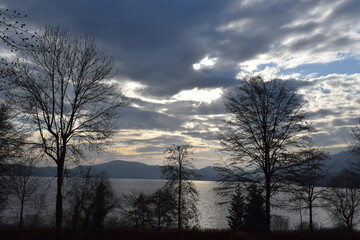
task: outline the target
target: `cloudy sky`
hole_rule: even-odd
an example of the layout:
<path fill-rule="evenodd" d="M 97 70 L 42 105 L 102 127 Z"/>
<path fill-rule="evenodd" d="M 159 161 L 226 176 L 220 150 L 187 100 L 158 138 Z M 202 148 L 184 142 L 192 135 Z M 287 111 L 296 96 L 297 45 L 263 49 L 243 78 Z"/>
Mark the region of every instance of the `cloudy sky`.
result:
<path fill-rule="evenodd" d="M 121 123 L 121 130 L 112 140 L 111 153 L 93 157 L 99 162 L 119 159 L 144 162 L 150 164 L 160 164 L 164 158 L 162 153 L 166 147 L 176 144 L 186 142 L 195 146 L 196 167 L 201 167 L 212 164 L 218 160 L 216 135 L 223 125 L 225 114 L 223 103 L 224 93 L 246 76 L 261 75 L 267 78 L 279 77 L 291 80 L 308 101 L 309 120 L 318 130 L 314 137 L 314 144 L 328 148 L 333 152 L 342 151 L 353 127 L 360 117 L 360 0 L 295 1 L 291 0 L 153 0 L 96 0 L 92 1 L 78 0 L 0 0 L 0 7 L 16 10 L 29 16 L 25 21 L 29 29 L 37 30 L 47 24 L 68 28 L 73 35 L 92 34 L 101 46 L 113 57 L 118 73 L 116 77 L 126 94 L 134 99 L 132 105 L 125 110 Z"/>

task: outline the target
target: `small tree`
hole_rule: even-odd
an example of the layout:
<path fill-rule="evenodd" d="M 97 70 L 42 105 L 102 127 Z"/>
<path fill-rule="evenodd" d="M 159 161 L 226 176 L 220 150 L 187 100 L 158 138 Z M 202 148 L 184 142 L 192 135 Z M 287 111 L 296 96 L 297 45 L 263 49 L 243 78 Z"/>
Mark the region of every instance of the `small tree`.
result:
<path fill-rule="evenodd" d="M 22 150 L 21 148 L 24 142 L 22 134 L 15 128 L 11 114 L 9 106 L 4 104 L 0 103 L 0 176 L 6 171 L 10 170 L 10 163 L 21 156 Z"/>
<path fill-rule="evenodd" d="M 63 200 L 62 191 L 65 165 L 69 163 L 70 159 L 79 159 L 84 156 L 84 150 L 100 149 L 104 141 L 115 133 L 116 127 L 116 121 L 119 117 L 119 110 L 128 104 L 128 100 L 110 80 L 114 75 L 112 59 L 104 55 L 104 51 L 97 46 L 93 38 L 87 36 L 76 39 L 72 38 L 67 31 L 55 27 L 46 27 L 39 37 L 39 51 L 23 51 L 21 57 L 9 66 L 8 73 L 4 78 L 11 84 L 12 88 L 8 95 L 13 104 L 31 129 L 33 134 L 31 140 L 39 140 L 33 143 L 46 157 L 54 161 L 57 167 L 56 223 L 56 229 L 62 228 L 62 212 Z"/>
<path fill-rule="evenodd" d="M 233 231 L 240 231 L 245 229 L 245 219 L 244 221 L 245 213 L 245 208 L 246 204 L 245 201 L 245 197 L 243 193 L 243 191 L 239 185 L 236 189 L 235 193 L 232 197 L 230 204 L 230 207 L 228 208 L 229 212 L 229 216 L 227 216 L 229 228 Z"/>
<path fill-rule="evenodd" d="M 96 186 L 96 182 L 94 178 L 95 177 L 91 167 L 83 167 L 79 166 L 79 176 L 75 176 L 67 181 L 66 187 L 65 198 L 66 202 L 69 221 L 72 228 L 77 228 L 83 225 L 84 216 L 86 211 L 91 203 Z"/>
<path fill-rule="evenodd" d="M 152 209 L 154 217 L 154 222 L 158 231 L 165 229 L 169 229 L 174 227 L 176 220 L 177 215 L 176 212 L 177 203 L 176 200 L 176 196 L 165 184 L 165 186 L 153 193 L 150 197 L 151 197 Z"/>
<path fill-rule="evenodd" d="M 106 217 L 110 212 L 113 209 L 118 205 L 117 200 L 114 195 L 113 188 L 112 190 L 111 184 L 108 177 L 103 173 L 98 180 L 95 190 L 95 192 L 92 203 L 89 210 L 90 210 L 91 223 L 90 226 L 94 228 L 102 228 L 104 224 L 104 221 Z"/>
<path fill-rule="evenodd" d="M 291 198 L 290 202 L 304 202 L 309 212 L 309 220 L 308 225 L 310 231 L 313 231 L 314 226 L 313 221 L 313 209 L 319 205 L 314 204 L 316 200 L 320 199 L 323 194 L 326 190 L 326 188 L 317 188 L 321 182 L 327 175 L 327 168 L 324 162 L 328 155 L 322 150 L 311 147 L 307 148 L 299 153 L 300 163 L 290 169 L 287 174 L 287 178 L 290 184 L 287 185 L 287 191 L 291 194 Z"/>
<path fill-rule="evenodd" d="M 271 230 L 276 232 L 287 231 L 289 230 L 289 219 L 285 217 L 278 215 L 272 215 L 271 218 Z"/>
<path fill-rule="evenodd" d="M 126 224 L 131 226 L 131 227 L 139 229 L 144 230 L 152 226 L 152 221 L 151 200 L 149 196 L 142 192 L 138 193 L 133 191 L 132 193 L 123 195 L 122 209 L 124 214 Z"/>
<path fill-rule="evenodd" d="M 23 142 L 23 136 L 14 126 L 12 117 L 10 113 L 10 109 L 7 105 L 0 103 L 0 210 L 2 210 L 5 204 L 10 190 L 9 178 L 3 176 L 5 175 L 9 175 L 11 168 L 10 169 L 11 164 L 21 157 Z"/>
<path fill-rule="evenodd" d="M 26 204 L 33 196 L 41 186 L 40 178 L 35 176 L 36 172 L 36 159 L 31 157 L 23 157 L 17 164 L 16 166 L 12 166 L 8 183 L 9 183 L 9 187 L 11 192 L 19 202 L 20 206 L 19 215 L 19 227 L 23 229 L 24 221 L 24 209 Z"/>
<path fill-rule="evenodd" d="M 283 172 L 297 161 L 293 151 L 298 147 L 302 145 L 302 140 L 305 138 L 303 134 L 313 129 L 305 122 L 304 100 L 297 94 L 296 89 L 291 87 L 287 81 L 276 79 L 265 81 L 260 77 L 254 77 L 247 80 L 242 80 L 239 86 L 228 93 L 225 106 L 229 114 L 229 118 L 226 122 L 226 129 L 219 134 L 219 139 L 222 146 L 222 151 L 229 155 L 223 168 L 229 171 L 221 171 L 227 179 L 236 178 L 225 174 L 241 176 L 246 168 L 246 174 L 251 175 L 244 180 L 256 182 L 262 186 L 264 190 L 265 207 L 266 217 L 266 231 L 270 231 L 271 201 L 271 196 L 278 190 L 280 180 L 284 177 Z M 242 172 L 238 173 L 239 168 Z M 222 183 L 227 184 L 224 180 Z"/>
<path fill-rule="evenodd" d="M 104 172 L 96 173 L 92 172 L 91 167 L 80 168 L 81 174 L 80 178 L 74 178 L 69 180 L 69 186 L 65 196 L 69 207 L 68 210 L 70 218 L 70 224 L 73 228 L 82 227 L 86 228 L 91 227 L 102 228 L 104 223 L 105 218 L 118 204 L 118 200 L 114 195 L 109 179 Z"/>
<path fill-rule="evenodd" d="M 266 214 L 264 206 L 265 203 L 261 192 L 255 184 L 251 184 L 248 190 L 247 202 L 244 216 L 245 230 L 251 232 L 262 232 L 266 231 Z"/>
<path fill-rule="evenodd" d="M 190 181 L 190 179 L 198 177 L 196 173 L 191 169 L 193 168 L 192 159 L 188 156 L 192 153 L 189 151 L 192 146 L 185 144 L 183 145 L 174 145 L 171 147 L 166 149 L 164 153 L 169 154 L 166 158 L 165 164 L 161 168 L 162 173 L 164 178 L 168 180 L 166 184 L 168 188 L 173 189 L 176 195 L 177 199 L 177 221 L 178 229 L 180 232 L 183 228 L 187 228 L 192 225 L 197 224 L 198 220 L 198 212 L 196 204 L 198 200 L 198 194 L 193 182 Z"/>
<path fill-rule="evenodd" d="M 351 171 L 344 170 L 337 176 L 331 181 L 331 187 L 327 191 L 323 193 L 323 207 L 330 212 L 332 216 L 337 222 L 339 224 L 344 227 L 348 230 L 353 230 L 354 226 L 359 223 L 358 219 L 358 215 L 360 212 L 360 191 L 359 176 Z"/>
<path fill-rule="evenodd" d="M 46 210 L 48 209 L 48 205 L 47 196 L 49 187 L 44 192 L 37 194 L 32 202 L 32 206 L 33 212 L 28 218 L 30 227 L 34 228 L 39 227 L 50 227 L 50 226 L 49 222 L 45 221 L 49 219 L 49 213 L 46 214 Z"/>

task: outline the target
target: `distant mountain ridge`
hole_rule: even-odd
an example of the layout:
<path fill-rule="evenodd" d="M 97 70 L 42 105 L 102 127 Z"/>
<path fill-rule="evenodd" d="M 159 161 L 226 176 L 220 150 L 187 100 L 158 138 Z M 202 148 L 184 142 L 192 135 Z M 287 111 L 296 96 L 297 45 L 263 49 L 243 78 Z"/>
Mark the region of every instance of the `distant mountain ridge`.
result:
<path fill-rule="evenodd" d="M 92 165 L 92 169 L 97 172 L 104 171 L 111 178 L 145 179 L 163 179 L 159 165 L 148 165 L 143 163 L 120 160 L 115 160 L 109 162 L 98 164 Z M 345 167 L 349 167 L 349 161 L 357 158 L 350 153 L 346 151 L 331 155 L 326 161 L 326 164 L 329 168 L 330 177 L 339 174 Z M 214 181 L 218 179 L 218 174 L 215 168 L 210 166 L 199 169 L 193 169 L 195 173 L 201 176 L 198 180 L 205 180 Z M 46 177 L 56 177 L 56 167 L 39 167 L 38 170 L 38 175 Z M 76 167 L 68 170 L 68 176 L 74 176 L 76 172 L 78 172 L 78 167 Z M 358 160 L 360 164 L 360 157 L 358 157 Z M 84 167 L 90 167 L 89 165 Z"/>
<path fill-rule="evenodd" d="M 106 163 L 96 164 L 91 166 L 93 171 L 97 172 L 104 171 L 111 178 L 117 178 L 140 179 L 163 179 L 159 165 L 148 165 L 143 163 L 127 161 L 119 160 L 114 160 Z M 214 167 L 207 167 L 199 169 L 193 169 L 195 173 L 201 176 L 198 180 L 217 180 L 217 173 Z M 38 170 L 40 176 L 49 177 L 56 177 L 56 167 L 39 167 Z M 79 167 L 76 167 L 68 170 L 68 175 L 72 176 L 77 172 Z M 89 166 L 83 166 L 86 167 L 91 167 Z"/>

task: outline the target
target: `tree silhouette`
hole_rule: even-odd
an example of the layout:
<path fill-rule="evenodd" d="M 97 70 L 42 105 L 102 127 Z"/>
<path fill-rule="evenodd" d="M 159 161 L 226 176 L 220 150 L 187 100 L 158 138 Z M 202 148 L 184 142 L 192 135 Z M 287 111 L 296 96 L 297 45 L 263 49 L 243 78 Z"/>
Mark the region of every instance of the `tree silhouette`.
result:
<path fill-rule="evenodd" d="M 325 188 L 318 188 L 320 181 L 324 179 L 327 175 L 327 168 L 324 162 L 328 155 L 322 150 L 310 146 L 297 154 L 300 158 L 300 163 L 289 170 L 287 174 L 287 178 L 289 182 L 287 190 L 291 195 L 291 202 L 303 201 L 306 205 L 309 211 L 309 221 L 308 225 L 310 231 L 313 231 L 313 208 L 319 206 L 315 204 L 315 200 L 320 199 L 322 195 L 327 189 Z"/>
<path fill-rule="evenodd" d="M 70 223 L 71 228 L 77 228 L 81 227 L 86 228 L 90 227 L 101 228 L 103 227 L 105 218 L 118 204 L 118 200 L 115 196 L 109 179 L 104 172 L 95 173 L 91 167 L 80 167 L 80 177 L 76 178 L 68 179 L 68 185 L 65 197 L 67 203 Z"/>
<path fill-rule="evenodd" d="M 270 231 L 270 219 L 271 197 L 278 188 L 278 183 L 283 177 L 281 173 L 287 168 L 296 162 L 296 158 L 292 148 L 301 146 L 304 133 L 311 131 L 312 129 L 305 121 L 305 112 L 303 109 L 305 103 L 301 97 L 296 93 L 296 89 L 290 87 L 287 81 L 276 79 L 265 81 L 260 77 L 254 77 L 247 80 L 242 80 L 241 84 L 228 93 L 225 105 L 226 109 L 230 113 L 229 118 L 226 122 L 226 129 L 220 133 L 219 138 L 224 153 L 228 154 L 229 158 L 225 160 L 226 164 L 222 168 L 223 178 L 228 179 L 237 178 L 240 176 L 242 181 L 249 181 L 256 182 L 264 188 L 265 192 L 266 226 L 266 231 Z M 229 182 L 223 181 L 223 185 Z"/>
<path fill-rule="evenodd" d="M 86 213 L 86 216 L 90 216 L 90 227 L 97 228 L 103 228 L 105 218 L 110 212 L 113 209 L 117 206 L 117 199 L 116 199 L 109 180 L 103 172 L 99 178 L 95 190 L 91 205 Z"/>
<path fill-rule="evenodd" d="M 244 227 L 245 231 L 254 232 L 262 232 L 266 231 L 266 215 L 265 211 L 264 204 L 265 203 L 263 198 L 261 192 L 255 184 L 251 184 L 248 189 L 248 195 L 246 201 L 247 201 L 246 206 L 244 217 Z"/>
<path fill-rule="evenodd" d="M 229 216 L 227 216 L 229 228 L 233 231 L 241 231 L 245 229 L 245 223 L 244 219 L 245 213 L 245 208 L 246 204 L 245 200 L 245 196 L 243 193 L 243 191 L 240 186 L 238 186 L 231 200 L 229 209 Z"/>
<path fill-rule="evenodd" d="M 164 153 L 169 154 L 166 158 L 165 164 L 161 168 L 162 173 L 164 178 L 168 180 L 166 184 L 168 188 L 172 189 L 176 195 L 177 199 L 177 221 L 178 229 L 180 232 L 183 228 L 187 228 L 192 225 L 197 224 L 198 220 L 198 212 L 196 204 L 198 200 L 198 194 L 194 184 L 189 180 L 198 177 L 196 173 L 192 170 L 193 166 L 191 161 L 192 159 L 188 156 L 192 153 L 189 151 L 192 146 L 185 144 L 183 145 L 174 145 L 171 147 L 166 149 Z"/>
<path fill-rule="evenodd" d="M 346 229 L 351 231 L 359 222 L 358 214 L 360 213 L 360 188 L 359 175 L 351 171 L 344 169 L 340 174 L 333 178 L 329 189 L 323 193 L 323 207 L 330 212 L 333 218 L 337 220 L 338 224 Z"/>
<path fill-rule="evenodd" d="M 131 192 L 131 193 L 123 195 L 122 200 L 122 208 L 125 218 L 125 223 L 131 227 L 143 230 L 150 228 L 153 222 L 152 216 L 151 203 L 151 197 L 142 192 Z"/>
<path fill-rule="evenodd" d="M 71 37 L 68 31 L 55 27 L 46 27 L 39 37 L 39 52 L 24 51 L 22 58 L 13 61 L 9 69 L 11 73 L 6 76 L 6 80 L 12 85 L 12 90 L 7 95 L 22 117 L 22 121 L 26 121 L 33 134 L 31 140 L 37 140 L 34 144 L 44 155 L 54 161 L 57 167 L 56 227 L 58 229 L 62 227 L 63 216 L 62 212 L 63 201 L 62 190 L 65 166 L 72 159 L 81 159 L 84 155 L 84 150 L 100 149 L 102 142 L 114 134 L 116 127 L 115 123 L 119 116 L 119 110 L 128 104 L 128 100 L 110 80 L 114 73 L 111 58 L 107 57 L 96 44 L 93 38 L 87 36 L 75 39 Z"/>
<path fill-rule="evenodd" d="M 15 127 L 12 121 L 12 117 L 10 113 L 10 108 L 4 104 L 0 104 L 0 210 L 2 210 L 6 202 L 7 196 L 9 193 L 9 178 L 5 177 L 5 173 L 9 174 L 11 163 L 12 163 L 21 157 L 22 152 L 23 154 L 22 147 L 24 142 L 22 133 L 19 132 Z"/>
<path fill-rule="evenodd" d="M 19 224 L 20 229 L 23 228 L 24 222 L 24 212 L 25 204 L 31 199 L 41 186 L 40 177 L 35 176 L 36 172 L 36 161 L 37 161 L 34 157 L 29 156 L 23 157 L 18 161 L 16 165 L 11 167 L 10 174 L 8 183 L 9 185 L 10 191 L 20 203 Z"/>
<path fill-rule="evenodd" d="M 169 229 L 174 227 L 176 220 L 177 215 L 176 212 L 177 203 L 176 199 L 176 195 L 165 185 L 165 186 L 155 192 L 150 196 L 153 210 L 154 223 L 156 224 L 158 232 L 159 231 L 163 229 Z"/>

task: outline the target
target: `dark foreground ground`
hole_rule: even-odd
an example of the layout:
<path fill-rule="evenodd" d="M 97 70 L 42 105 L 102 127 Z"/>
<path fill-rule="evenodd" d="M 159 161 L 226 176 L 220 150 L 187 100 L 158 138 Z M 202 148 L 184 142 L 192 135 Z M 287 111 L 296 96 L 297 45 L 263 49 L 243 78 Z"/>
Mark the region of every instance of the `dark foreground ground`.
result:
<path fill-rule="evenodd" d="M 179 233 L 177 232 L 165 232 L 143 231 L 119 230 L 65 230 L 61 231 L 51 230 L 25 230 L 21 231 L 17 230 L 0 229 L 0 240 L 50 240 L 54 239 L 61 240 L 121 240 L 161 240 L 165 239 L 184 240 L 267 240 L 305 240 L 309 239 L 320 240 L 341 240 L 360 239 L 360 232 L 341 232 L 332 230 L 326 231 L 320 231 L 312 233 L 306 232 L 288 232 L 280 233 L 262 234 L 222 231 L 192 231 Z"/>

